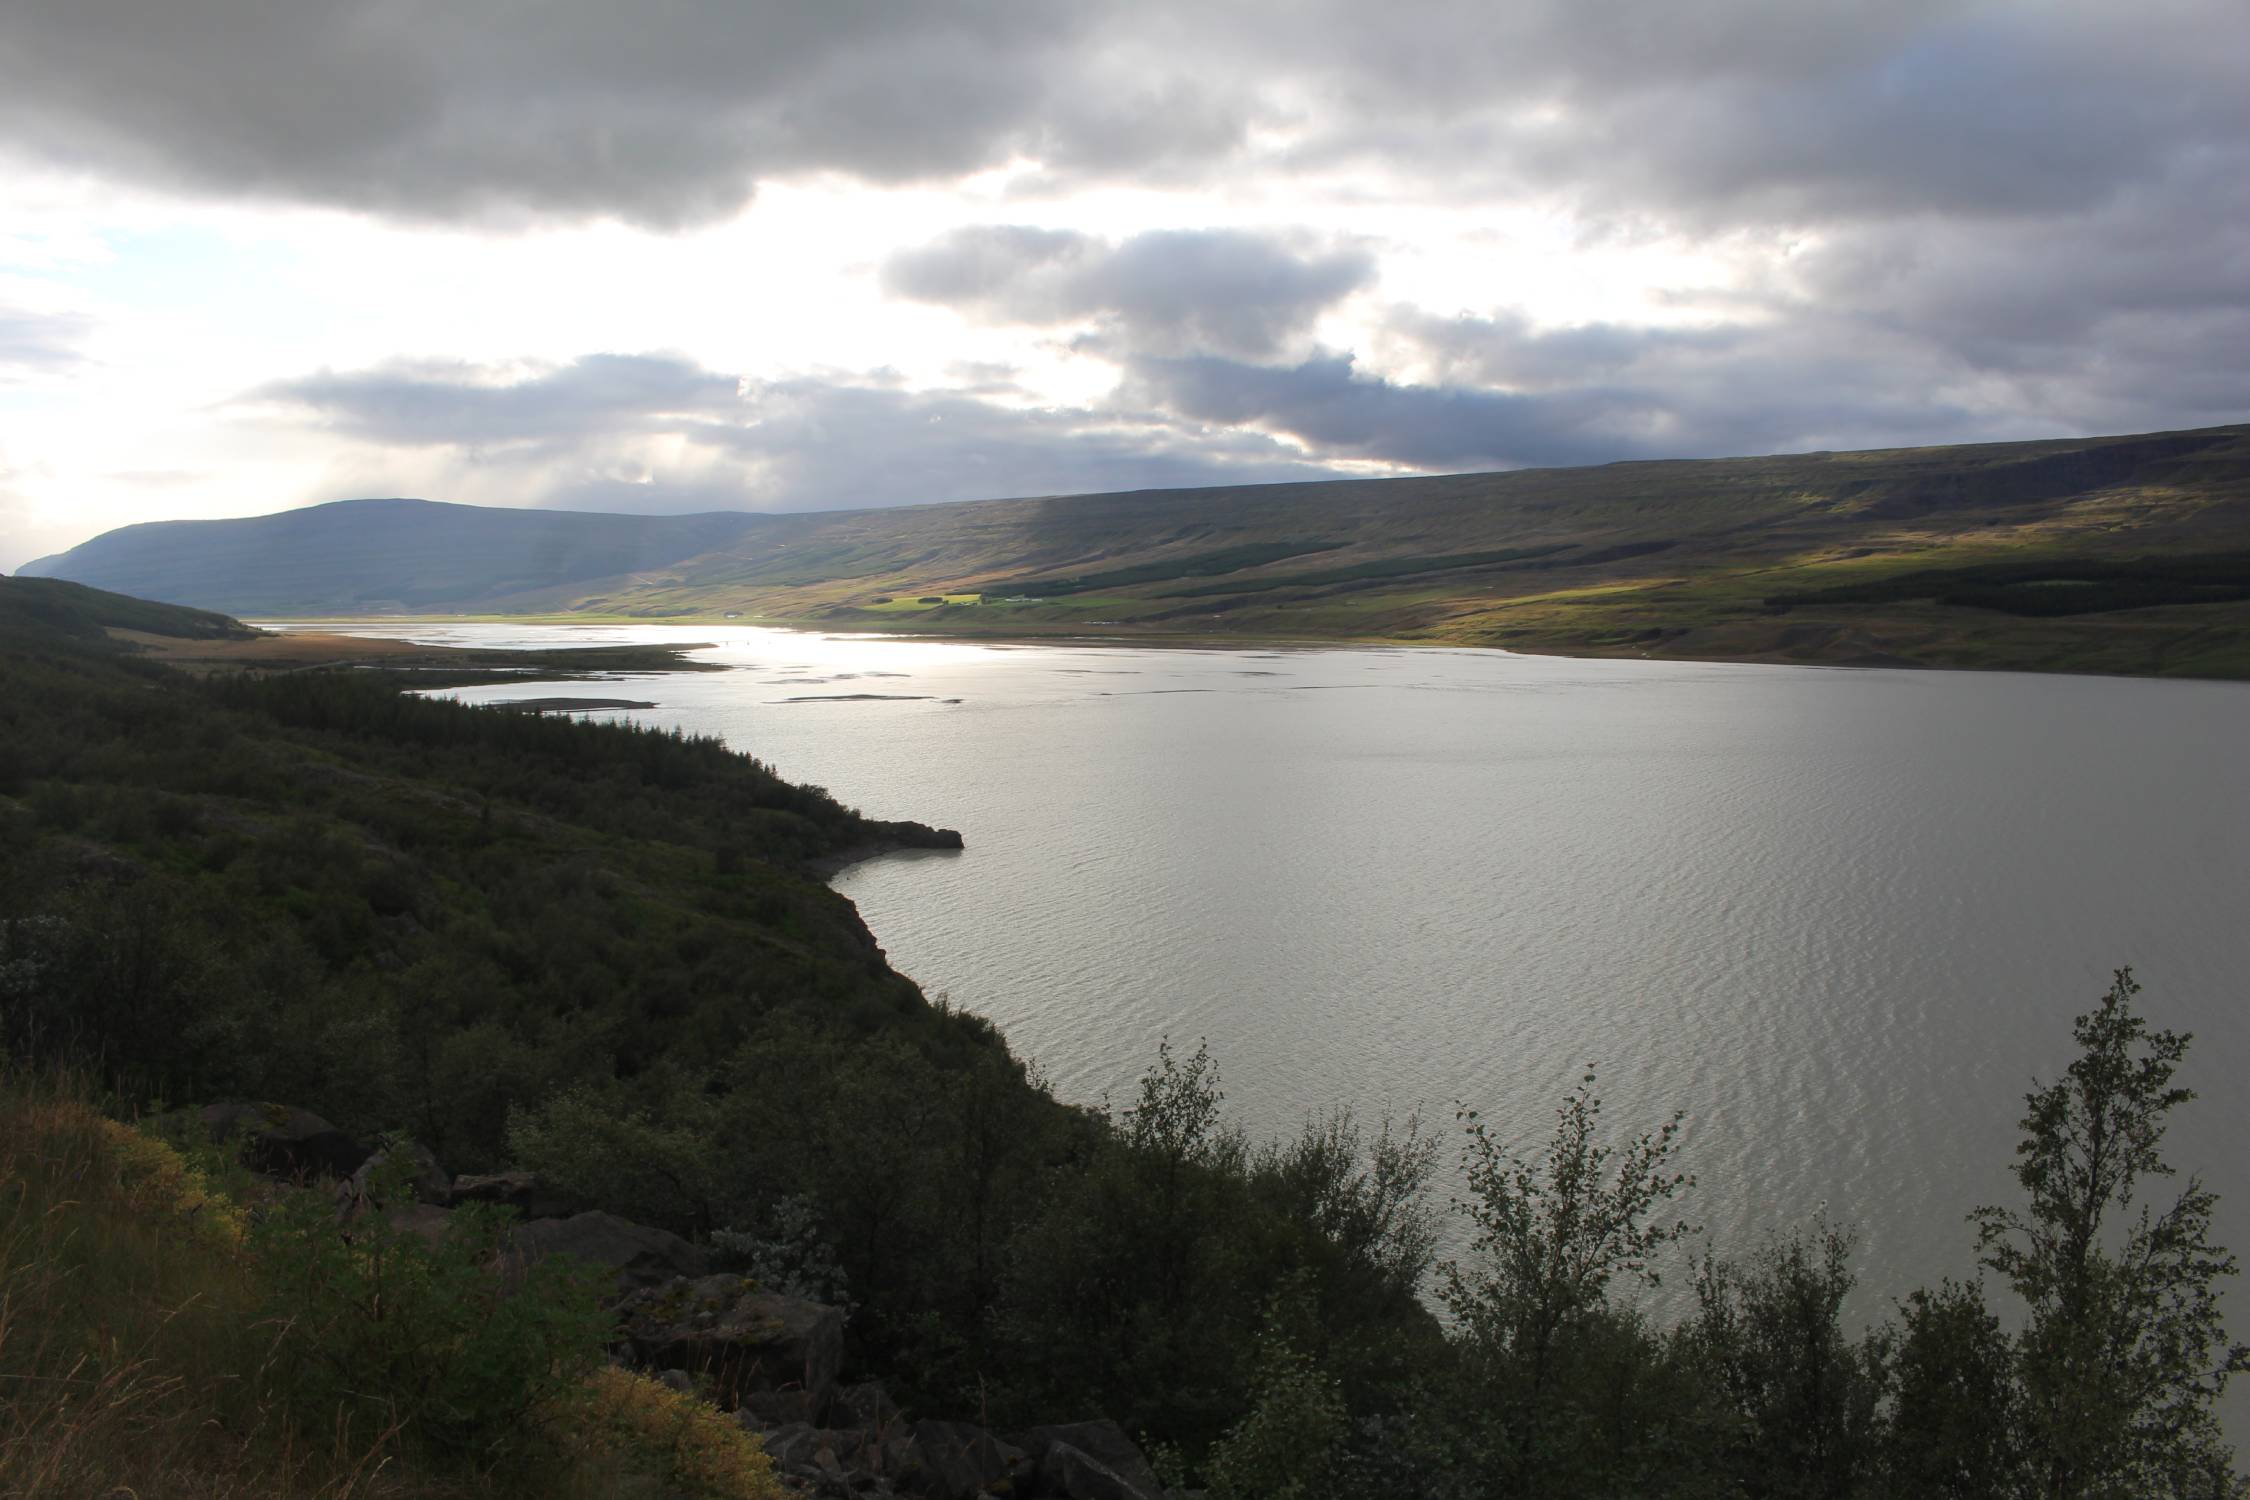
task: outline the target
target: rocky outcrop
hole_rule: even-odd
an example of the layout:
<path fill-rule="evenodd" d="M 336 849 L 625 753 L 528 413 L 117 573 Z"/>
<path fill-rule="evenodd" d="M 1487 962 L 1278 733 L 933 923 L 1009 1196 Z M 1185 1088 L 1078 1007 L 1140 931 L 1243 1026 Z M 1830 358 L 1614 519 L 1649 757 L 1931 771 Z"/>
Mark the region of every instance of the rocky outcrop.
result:
<path fill-rule="evenodd" d="M 510 1234 L 507 1254 L 516 1267 L 526 1267 L 550 1256 L 565 1255 L 613 1273 L 618 1293 L 625 1294 L 683 1277 L 698 1277 L 708 1270 L 707 1256 L 679 1236 L 594 1210 L 565 1218 L 534 1220 L 517 1226 Z"/>
<path fill-rule="evenodd" d="M 912 1459 L 916 1465 L 913 1476 L 922 1493 L 931 1500 L 975 1500 L 978 1496 L 1016 1493 L 1029 1468 L 1021 1450 L 1001 1442 L 985 1429 L 963 1423 L 923 1420 L 912 1425 Z"/>
<path fill-rule="evenodd" d="M 1151 1484 L 1136 1484 L 1112 1468 L 1071 1445 L 1060 1442 L 1049 1449 L 1037 1465 L 1037 1493 L 1060 1500 L 1166 1500 L 1166 1491 Z"/>
<path fill-rule="evenodd" d="M 675 1279 L 629 1294 L 618 1307 L 622 1342 L 636 1362 L 649 1367 L 684 1369 L 699 1380 L 724 1408 L 739 1409 L 760 1396 L 779 1396 L 783 1400 L 759 1402 L 754 1408 L 763 1419 L 817 1423 L 827 1415 L 842 1363 L 844 1319 L 841 1310 L 761 1290 L 756 1283 L 739 1275 Z"/>
<path fill-rule="evenodd" d="M 1037 1468 L 1037 1493 L 1065 1500 L 1164 1500 L 1166 1493 L 1141 1451 L 1114 1421 L 1099 1420 L 1031 1428 L 1012 1437 Z"/>
<path fill-rule="evenodd" d="M 370 1150 L 310 1111 L 268 1102 L 228 1101 L 189 1111 L 179 1111 L 150 1122 L 161 1134 L 198 1136 L 211 1144 L 234 1147 L 240 1161 L 253 1171 L 287 1179 L 348 1178 L 370 1157 Z"/>
<path fill-rule="evenodd" d="M 450 1203 L 452 1180 L 429 1150 L 408 1141 L 377 1150 L 353 1171 L 340 1195 L 352 1201 L 367 1201 L 374 1196 L 378 1182 L 391 1180 L 409 1201 L 442 1207 Z"/>
<path fill-rule="evenodd" d="M 407 1202 L 383 1208 L 382 1213 L 383 1220 L 394 1228 L 416 1236 L 433 1250 L 444 1244 L 450 1230 L 451 1210 L 426 1203 Z"/>
<path fill-rule="evenodd" d="M 867 821 L 864 825 L 865 836 L 851 843 L 807 860 L 804 867 L 808 873 L 821 880 L 830 880 L 847 867 L 887 854 L 907 850 L 959 851 L 965 847 L 962 835 L 956 830 L 935 828 L 912 821 Z"/>
<path fill-rule="evenodd" d="M 513 1209 L 524 1220 L 567 1218 L 587 1209 L 588 1205 L 551 1188 L 530 1172 L 509 1171 L 482 1175 L 464 1175 L 453 1180 L 446 1201 L 448 1207 L 458 1207 L 472 1203 L 484 1203 Z"/>

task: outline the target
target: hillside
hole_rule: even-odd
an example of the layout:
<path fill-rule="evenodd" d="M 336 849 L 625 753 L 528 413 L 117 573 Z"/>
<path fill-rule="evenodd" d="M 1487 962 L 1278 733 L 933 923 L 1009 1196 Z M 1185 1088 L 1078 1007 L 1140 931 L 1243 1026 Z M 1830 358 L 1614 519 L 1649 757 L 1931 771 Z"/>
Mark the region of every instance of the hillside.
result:
<path fill-rule="evenodd" d="M 888 844 L 960 847 L 948 832 L 869 819 L 710 739 L 480 708 L 400 692 L 424 680 L 370 669 L 183 673 L 108 633 L 123 618 L 138 636 L 240 629 L 199 613 L 44 580 L 0 580 L 0 1218 L 11 1211 L 9 1102 L 55 1071 L 122 1111 L 183 1106 L 285 1120 L 307 1111 L 359 1143 L 409 1138 L 458 1176 L 522 1172 L 551 1217 L 588 1211 L 698 1242 L 697 1263 L 755 1273 L 848 1307 L 841 1369 L 922 1415 L 1033 1422 L 1103 1413 L 1201 1452 L 1238 1415 L 1270 1288 L 1297 1277 L 1356 1381 L 1387 1387 L 1438 1332 L 1414 1294 L 1429 1258 L 1397 1178 L 1368 1178 L 1358 1128 L 1334 1123 L 1258 1153 L 1218 1151 L 1214 1117 L 1158 1144 L 1053 1098 L 985 1020 L 923 997 L 819 872 L 837 854 Z M 0 1342 L 0 1492 L 18 1492 L 5 1458 L 26 1430 L 16 1379 L 64 1380 L 83 1348 L 49 1349 L 36 1331 Z M 24 1286 L 47 1262 L 0 1259 L 0 1334 Z M 1200 1061 L 1158 1073 L 1159 1099 L 1208 1080 Z M 1403 1231 L 1335 1220 L 1339 1207 L 1395 1217 Z"/>
<path fill-rule="evenodd" d="M 1597 654 L 2250 676 L 2250 426 L 2192 432 L 1928 449 L 1629 464 L 1492 474 L 1052 497 L 790 516 L 599 517 L 364 500 L 252 519 L 125 528 L 26 570 L 248 615 L 430 611 L 692 620 L 718 618 L 969 635 L 1413 641 Z"/>
<path fill-rule="evenodd" d="M 549 680 L 578 680 L 610 674 L 723 670 L 714 664 L 689 659 L 694 643 L 662 646 L 614 645 L 538 650 L 430 645 L 326 631 L 258 629 L 224 614 L 135 598 L 60 579 L 0 576 L 0 642 L 42 641 L 172 667 L 198 675 L 266 674 L 333 668 L 364 668 L 411 675 L 416 686 L 433 687 L 518 679 L 528 672 Z"/>
<path fill-rule="evenodd" d="M 122 528 L 20 570 L 24 575 L 66 578 L 118 593 L 267 617 L 303 613 L 354 614 L 446 609 L 534 590 L 567 590 L 739 543 L 768 520 L 749 513 L 648 517 L 484 508 L 405 499 L 369 499 L 233 520 L 150 523 Z"/>

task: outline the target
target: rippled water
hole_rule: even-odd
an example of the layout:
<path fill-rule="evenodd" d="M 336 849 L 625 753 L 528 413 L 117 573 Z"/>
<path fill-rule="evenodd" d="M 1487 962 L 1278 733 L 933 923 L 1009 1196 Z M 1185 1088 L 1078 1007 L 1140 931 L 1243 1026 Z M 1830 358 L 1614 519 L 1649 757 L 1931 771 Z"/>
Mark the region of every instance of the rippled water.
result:
<path fill-rule="evenodd" d="M 875 860 L 839 878 L 900 970 L 1000 1024 L 1069 1098 L 1124 1095 L 1162 1037 L 1209 1040 L 1239 1118 L 1267 1133 L 1332 1104 L 1449 1116 L 1460 1099 L 1526 1143 L 1544 1139 L 1554 1102 L 1592 1062 L 1613 1123 L 1640 1129 L 1684 1109 L 1692 1212 L 1727 1249 L 1828 1206 L 1861 1226 L 1867 1310 L 1918 1283 L 1971 1270 L 1970 1207 L 2012 1197 L 2007 1172 L 2023 1090 L 2068 1060 L 2068 1024 L 2130 963 L 2156 1021 L 2198 1033 L 2187 1080 L 2203 1093 L 2175 1133 L 2173 1156 L 2226 1194 L 2221 1230 L 2250 1249 L 2245 975 L 2250 973 L 2250 687 L 2112 679 L 1563 660 L 1466 651 L 1189 651 L 868 641 L 750 630 L 605 632 L 461 627 L 479 640 L 714 639 L 733 672 L 604 686 L 478 689 L 463 696 L 617 692 L 659 701 L 637 718 L 724 738 L 874 814 L 959 827 L 967 852 Z"/>

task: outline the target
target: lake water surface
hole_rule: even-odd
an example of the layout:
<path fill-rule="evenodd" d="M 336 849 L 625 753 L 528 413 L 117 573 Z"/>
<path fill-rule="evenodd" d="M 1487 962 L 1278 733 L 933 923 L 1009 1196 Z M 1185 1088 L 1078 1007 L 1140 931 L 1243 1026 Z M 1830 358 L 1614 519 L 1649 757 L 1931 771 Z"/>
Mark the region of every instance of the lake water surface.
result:
<path fill-rule="evenodd" d="M 1481 1108 L 1506 1140 L 1543 1141 L 1555 1102 L 1592 1063 L 1611 1123 L 1638 1131 L 1687 1111 L 1682 1163 L 1700 1179 L 1685 1204 L 1725 1251 L 1828 1207 L 1861 1227 L 1865 1311 L 1919 1283 L 1972 1270 L 1971 1206 L 2015 1199 L 2007 1173 L 2024 1089 L 2069 1059 L 2069 1021 L 2132 964 L 2155 1022 L 2196 1032 L 2186 1080 L 2201 1093 L 2172 1137 L 2172 1158 L 2222 1191 L 2225 1237 L 2250 1249 L 2245 975 L 2250 975 L 2250 686 L 2113 679 L 1572 660 L 1465 651 L 1346 649 L 1259 651 L 944 644 L 751 630 L 388 626 L 378 633 L 501 644 L 712 639 L 728 673 L 468 690 L 461 697 L 615 693 L 659 703 L 631 718 L 718 736 L 870 813 L 960 828 L 966 852 L 874 860 L 838 878 L 900 970 L 999 1025 L 1069 1099 L 1125 1098 L 1161 1037 L 1210 1043 L 1237 1118 L 1267 1134 L 1332 1105 L 1423 1114 L 1448 1132 L 1455 1100 Z"/>

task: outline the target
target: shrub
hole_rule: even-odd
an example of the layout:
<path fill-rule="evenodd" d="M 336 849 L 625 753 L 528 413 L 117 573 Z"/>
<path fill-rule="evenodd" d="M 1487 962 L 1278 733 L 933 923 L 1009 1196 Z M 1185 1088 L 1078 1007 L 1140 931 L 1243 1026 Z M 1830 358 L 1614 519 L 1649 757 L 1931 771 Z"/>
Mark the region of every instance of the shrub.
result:
<path fill-rule="evenodd" d="M 274 1347 L 289 1415 L 302 1427 L 392 1433 L 441 1460 L 485 1467 L 520 1450 L 531 1414 L 584 1383 L 601 1358 L 607 1327 L 586 1274 L 561 1259 L 540 1261 L 510 1283 L 492 1269 L 503 1244 L 507 1214 L 480 1204 L 457 1209 L 435 1242 L 367 1211 L 342 1230 L 326 1196 L 303 1191 L 282 1199 L 252 1231 L 250 1244 L 271 1323 L 285 1331 Z M 403 1160 L 373 1184 L 375 1201 L 405 1201 Z"/>
<path fill-rule="evenodd" d="M 604 1468 L 653 1473 L 670 1493 L 688 1500 L 780 1500 L 785 1493 L 772 1473 L 771 1460 L 760 1444 L 731 1417 L 695 1395 L 676 1391 L 643 1374 L 606 1366 L 596 1372 L 578 1393 L 550 1404 L 543 1413 L 543 1424 L 572 1449 L 583 1478 Z"/>

